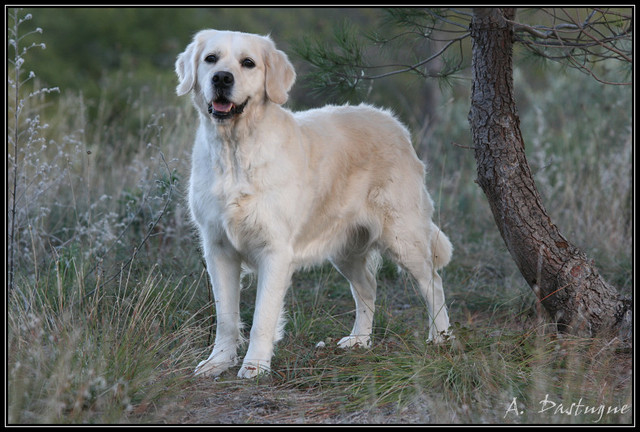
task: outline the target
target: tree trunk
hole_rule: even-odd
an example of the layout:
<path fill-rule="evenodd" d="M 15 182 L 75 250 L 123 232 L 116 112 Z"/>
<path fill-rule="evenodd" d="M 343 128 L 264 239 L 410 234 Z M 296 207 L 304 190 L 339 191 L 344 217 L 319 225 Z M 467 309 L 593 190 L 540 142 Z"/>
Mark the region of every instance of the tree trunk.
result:
<path fill-rule="evenodd" d="M 472 79 L 473 85 L 469 118 L 475 150 L 478 175 L 477 182 L 487 197 L 496 223 L 510 253 L 523 276 L 547 311 L 557 323 L 560 330 L 583 336 L 589 336 L 619 326 L 630 306 L 630 302 L 620 298 L 616 289 L 603 280 L 591 260 L 560 233 L 547 214 L 536 188 L 525 154 L 513 89 L 512 64 L 512 26 L 507 20 L 514 20 L 515 8 L 476 8 L 472 22 Z"/>

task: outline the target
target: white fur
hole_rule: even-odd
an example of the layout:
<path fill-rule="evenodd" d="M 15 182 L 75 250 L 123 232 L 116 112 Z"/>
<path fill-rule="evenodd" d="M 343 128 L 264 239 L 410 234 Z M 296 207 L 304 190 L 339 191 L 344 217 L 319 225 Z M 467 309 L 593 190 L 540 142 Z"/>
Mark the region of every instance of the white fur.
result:
<path fill-rule="evenodd" d="M 351 334 L 340 340 L 339 347 L 370 346 L 376 291 L 375 271 L 371 265 L 378 253 L 385 253 L 415 277 L 426 301 L 431 319 L 430 338 L 439 342 L 450 327 L 441 279 L 436 270 L 447 265 L 453 249 L 447 237 L 432 221 L 433 203 L 424 185 L 424 165 L 419 161 L 411 144 L 409 132 L 390 112 L 369 106 L 330 106 L 293 114 L 282 106 L 295 79 L 295 72 L 286 55 L 277 49 L 269 38 L 245 33 L 205 30 L 195 35 L 194 40 L 177 59 L 178 94 L 192 93 L 193 102 L 200 115 L 193 153 L 189 198 L 192 215 L 198 227 L 215 298 L 217 329 L 213 352 L 196 369 L 196 374 L 217 375 L 237 363 L 237 347 L 241 340 L 239 312 L 240 273 L 243 263 L 258 273 L 257 297 L 248 349 L 238 376 L 251 377 L 269 369 L 275 343 L 282 335 L 284 298 L 294 271 L 302 266 L 313 265 L 328 260 L 349 280 L 356 305 L 356 320 Z M 207 105 L 214 97 L 212 77 L 218 71 L 233 73 L 234 81 L 229 100 L 238 105 L 248 101 L 244 111 L 231 119 L 218 121 L 207 112 Z M 246 68 L 242 62 L 246 58 L 252 59 L 256 67 Z M 203 61 L 210 53 L 218 56 L 215 63 Z"/>

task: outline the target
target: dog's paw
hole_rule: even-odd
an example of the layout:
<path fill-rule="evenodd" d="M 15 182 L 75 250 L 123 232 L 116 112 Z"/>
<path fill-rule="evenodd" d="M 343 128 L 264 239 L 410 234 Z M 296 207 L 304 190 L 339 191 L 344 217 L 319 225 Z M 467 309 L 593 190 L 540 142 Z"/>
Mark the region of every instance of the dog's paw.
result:
<path fill-rule="evenodd" d="M 238 378 L 254 378 L 259 375 L 267 373 L 271 371 L 270 366 L 270 362 L 262 361 L 264 362 L 244 362 L 241 368 L 238 373 Z"/>
<path fill-rule="evenodd" d="M 345 349 L 354 347 L 358 347 L 369 348 L 371 345 L 371 340 L 369 336 L 355 336 L 351 335 L 341 339 L 338 343 L 338 347 Z"/>
<path fill-rule="evenodd" d="M 449 341 L 451 341 L 455 339 L 455 337 L 451 331 L 447 331 L 443 331 L 438 333 L 432 334 L 431 333 L 429 337 L 427 340 L 428 343 L 439 344 Z"/>
<path fill-rule="evenodd" d="M 211 358 L 204 361 L 200 362 L 194 371 L 194 376 L 211 377 L 216 377 L 224 372 L 237 363 L 237 361 L 219 362 L 214 361 Z"/>

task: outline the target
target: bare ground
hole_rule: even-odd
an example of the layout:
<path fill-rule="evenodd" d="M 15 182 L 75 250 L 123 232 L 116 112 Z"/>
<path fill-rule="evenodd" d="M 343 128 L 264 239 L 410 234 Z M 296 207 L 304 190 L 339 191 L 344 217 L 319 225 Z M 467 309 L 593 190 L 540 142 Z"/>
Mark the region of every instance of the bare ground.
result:
<path fill-rule="evenodd" d="M 299 390 L 272 384 L 270 378 L 260 381 L 197 379 L 180 401 L 174 401 L 161 407 L 146 407 L 146 417 L 150 414 L 154 423 L 185 424 L 419 424 L 430 423 L 429 416 L 423 403 L 417 401 L 401 407 L 391 404 L 379 406 L 373 403 L 371 407 L 352 411 L 347 410 L 345 401 L 318 390 Z"/>

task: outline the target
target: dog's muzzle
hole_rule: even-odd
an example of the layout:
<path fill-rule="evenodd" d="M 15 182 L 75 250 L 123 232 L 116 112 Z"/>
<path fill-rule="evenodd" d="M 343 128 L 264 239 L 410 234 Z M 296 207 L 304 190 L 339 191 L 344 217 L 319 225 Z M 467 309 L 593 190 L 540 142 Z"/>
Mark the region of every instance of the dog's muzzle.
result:
<path fill-rule="evenodd" d="M 236 105 L 224 97 L 218 97 L 213 101 L 208 104 L 208 111 L 212 116 L 218 120 L 225 120 L 241 114 L 246 106 L 249 100 L 249 98 L 243 103 L 240 105 Z"/>
<path fill-rule="evenodd" d="M 221 71 L 214 74 L 212 78 L 212 84 L 214 91 L 215 99 L 208 104 L 208 112 L 216 119 L 220 121 L 229 119 L 242 113 L 248 102 L 249 98 L 243 103 L 238 105 L 229 100 L 228 96 L 234 84 L 234 77 L 232 73 Z"/>

